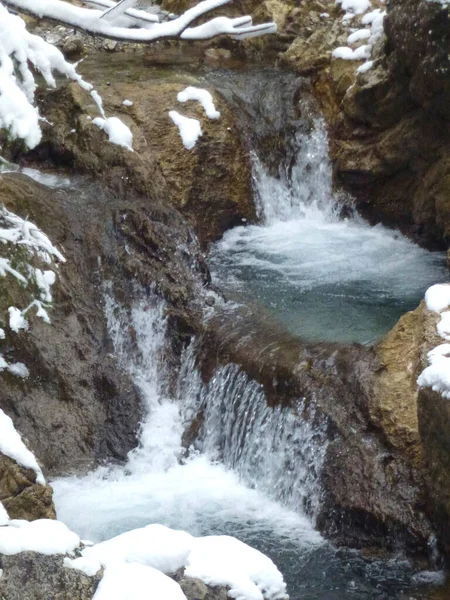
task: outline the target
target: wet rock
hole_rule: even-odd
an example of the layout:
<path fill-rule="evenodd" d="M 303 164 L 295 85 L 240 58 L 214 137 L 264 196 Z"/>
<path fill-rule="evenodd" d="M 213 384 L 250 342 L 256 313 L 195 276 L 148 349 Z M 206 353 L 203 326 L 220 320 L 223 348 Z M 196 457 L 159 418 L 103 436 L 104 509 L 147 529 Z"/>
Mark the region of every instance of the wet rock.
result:
<path fill-rule="evenodd" d="M 78 193 L 53 192 L 22 175 L 1 175 L 0 180 L 0 202 L 17 214 L 27 216 L 41 228 L 69 259 L 61 267 L 53 292 L 54 307 L 50 312 L 50 325 L 30 314 L 30 329 L 16 334 L 6 327 L 6 338 L 1 344 L 6 358 L 26 364 L 30 374 L 26 380 L 3 373 L 0 379 L 0 406 L 13 420 L 15 426 L 29 442 L 29 446 L 49 474 L 86 468 L 102 458 L 124 459 L 127 453 L 136 443 L 136 434 L 141 414 L 139 397 L 123 370 L 119 368 L 108 343 L 101 275 L 99 271 L 99 253 L 95 243 L 105 235 L 103 229 L 104 217 L 92 220 Z M 13 292 L 13 297 L 8 296 L 6 304 L 23 306 Z M 99 200 L 98 196 L 90 200 L 94 206 Z"/>
<path fill-rule="evenodd" d="M 36 482 L 36 474 L 33 470 L 23 467 L 7 456 L 0 453 L 0 501 L 6 509 L 10 518 L 14 519 L 33 520 L 41 518 L 50 519 L 56 518 L 54 505 L 52 499 L 52 490 L 50 486 L 40 484 Z"/>

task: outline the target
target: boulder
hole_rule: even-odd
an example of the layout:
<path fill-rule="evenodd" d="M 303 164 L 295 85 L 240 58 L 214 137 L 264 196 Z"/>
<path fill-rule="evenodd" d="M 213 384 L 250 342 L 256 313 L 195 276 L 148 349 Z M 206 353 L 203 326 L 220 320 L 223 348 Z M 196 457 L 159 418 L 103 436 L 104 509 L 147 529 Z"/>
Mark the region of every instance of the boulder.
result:
<path fill-rule="evenodd" d="M 52 489 L 50 486 L 41 484 L 36 482 L 36 473 L 32 470 L 22 466 L 12 459 L 4 454 L 0 453 L 0 501 L 7 511 L 10 518 L 14 519 L 33 520 L 42 518 L 47 519 L 52 519 L 56 518 L 54 505 L 52 499 Z"/>

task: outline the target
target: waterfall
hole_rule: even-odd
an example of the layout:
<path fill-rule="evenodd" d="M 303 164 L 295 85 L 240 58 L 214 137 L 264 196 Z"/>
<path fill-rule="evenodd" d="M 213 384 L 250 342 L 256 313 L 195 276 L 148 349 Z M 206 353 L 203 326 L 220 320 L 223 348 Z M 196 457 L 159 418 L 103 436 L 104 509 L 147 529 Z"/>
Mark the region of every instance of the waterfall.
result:
<path fill-rule="evenodd" d="M 140 391 L 146 413 L 141 428 L 139 446 L 130 453 L 126 465 L 106 465 L 84 476 L 62 478 L 52 482 L 59 517 L 83 537 L 97 541 L 152 522 L 157 522 L 195 534 L 222 533 L 234 534 L 258 546 L 271 540 L 275 548 L 281 538 L 299 546 L 299 553 L 324 542 L 301 507 L 308 504 L 308 494 L 300 490 L 316 477 L 305 465 L 311 457 L 307 444 L 314 443 L 314 432 L 298 428 L 287 412 L 266 408 L 264 396 L 256 383 L 248 380 L 234 365 L 220 371 L 207 385 L 203 385 L 193 362 L 193 345 L 183 358 L 176 398 L 167 397 L 165 361 L 166 326 L 163 302 L 141 291 L 139 299 L 129 311 L 122 308 L 108 295 L 105 304 L 109 328 L 115 354 L 121 367 L 127 370 Z M 212 433 L 202 437 L 202 446 L 183 459 L 182 434 L 199 403 L 207 407 Z M 303 452 L 302 465 L 296 474 L 286 476 L 283 494 L 275 493 L 271 486 L 280 486 L 287 463 L 293 467 Z M 264 470 L 257 471 L 255 467 L 263 455 L 272 456 L 273 474 L 269 481 Z M 219 426 L 211 425 L 222 412 L 227 426 L 219 433 Z M 297 456 L 284 450 L 288 440 L 297 450 Z M 248 440 L 244 441 L 243 427 L 247 427 Z M 226 401 L 230 391 L 233 405 Z M 283 495 L 290 501 L 280 504 Z M 239 398 L 243 398 L 244 404 L 239 408 Z M 246 419 L 254 421 L 254 429 Z M 232 450 L 236 442 L 240 449 Z"/>
<path fill-rule="evenodd" d="M 185 427 L 188 427 L 193 418 L 200 414 L 203 422 L 195 443 L 195 448 L 239 474 L 242 481 L 294 510 L 305 512 L 313 517 L 319 507 L 320 493 L 319 476 L 326 449 L 325 422 L 319 423 L 312 407 L 306 417 L 304 399 L 299 399 L 294 406 L 285 407 L 281 406 L 269 407 L 262 385 L 248 377 L 237 365 L 231 364 L 217 368 L 208 383 L 203 383 L 195 365 L 195 344 L 192 344 L 185 355 L 181 371 L 178 395 Z"/>
<path fill-rule="evenodd" d="M 309 101 L 303 111 L 309 118 L 296 124 L 296 130 L 281 156 L 275 175 L 254 150 L 253 155 L 253 178 L 258 215 L 261 221 L 259 225 L 239 226 L 227 232 L 211 251 L 210 263 L 213 279 L 233 300 L 261 303 L 291 332 L 308 341 L 327 341 L 371 343 L 392 328 L 401 315 L 417 306 L 427 288 L 434 283 L 447 280 L 448 276 L 443 254 L 429 252 L 417 246 L 396 231 L 380 226 L 372 227 L 352 210 L 348 199 L 333 191 L 331 166 L 328 155 L 328 137 L 323 119 L 310 115 Z M 347 215 L 343 218 L 343 206 Z"/>
<path fill-rule="evenodd" d="M 319 218 L 330 221 L 338 221 L 339 202 L 332 190 L 332 169 L 328 154 L 328 139 L 324 119 L 317 117 L 311 120 L 311 128 L 306 131 L 303 128 L 296 132 L 290 145 L 289 152 L 279 166 L 277 177 L 270 174 L 256 153 L 252 153 L 254 191 L 258 216 L 265 225 L 300 220 L 315 220 Z"/>

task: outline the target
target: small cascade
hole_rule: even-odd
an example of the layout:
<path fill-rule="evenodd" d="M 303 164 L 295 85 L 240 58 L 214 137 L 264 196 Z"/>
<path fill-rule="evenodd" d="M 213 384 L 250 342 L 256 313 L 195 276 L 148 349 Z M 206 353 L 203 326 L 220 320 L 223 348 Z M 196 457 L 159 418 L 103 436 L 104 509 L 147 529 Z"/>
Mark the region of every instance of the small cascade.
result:
<path fill-rule="evenodd" d="M 235 397 L 237 407 L 239 393 L 247 398 L 247 410 L 254 411 L 254 418 L 278 428 L 280 434 L 279 441 L 268 430 L 266 436 L 259 437 L 255 428 L 249 438 L 250 447 L 241 454 L 233 453 L 234 439 L 226 439 L 228 435 L 237 436 L 241 416 L 237 414 L 234 426 L 230 412 L 227 419 L 230 432 L 224 431 L 225 442 L 222 448 L 213 433 L 212 438 L 205 437 L 204 448 L 183 459 L 182 433 L 199 400 L 211 407 L 211 418 L 223 409 L 227 392 L 217 378 L 218 385 L 202 386 L 199 375 L 193 365 L 193 354 L 188 354 L 183 362 L 177 399 L 167 398 L 164 393 L 166 376 L 164 354 L 166 335 L 164 305 L 153 297 L 141 293 L 141 298 L 130 311 L 123 310 L 108 294 L 105 302 L 107 319 L 115 353 L 122 368 L 127 369 L 141 393 L 146 413 L 141 428 L 139 446 L 130 453 L 125 466 L 113 465 L 102 467 L 83 477 L 66 477 L 52 482 L 59 517 L 83 537 L 99 541 L 130 529 L 154 522 L 186 530 L 196 535 L 212 533 L 235 534 L 258 547 L 266 539 L 276 547 L 279 539 L 289 539 L 303 552 L 322 544 L 323 540 L 301 510 L 294 511 L 277 501 L 278 496 L 264 484 L 258 485 L 259 474 L 252 467 L 258 460 L 258 455 L 279 454 L 274 463 L 273 485 L 282 480 L 281 466 L 285 442 L 282 431 L 288 417 L 266 409 L 264 397 L 254 384 L 243 379 L 236 367 L 232 368 L 236 390 L 241 390 Z M 305 471 L 297 481 L 299 499 L 301 482 L 309 479 Z M 306 436 L 304 443 L 311 441 Z"/>
<path fill-rule="evenodd" d="M 334 192 L 332 184 L 332 170 L 328 155 L 328 137 L 323 119 L 315 115 L 309 98 L 302 105 L 303 120 L 292 122 L 293 135 L 284 142 L 286 150 L 279 158 L 278 170 L 270 169 L 254 150 L 253 155 L 253 177 L 256 203 L 261 224 L 237 227 L 227 232 L 211 251 L 210 262 L 213 278 L 234 300 L 261 303 L 292 332 L 307 341 L 326 341 L 371 343 L 392 328 L 401 315 L 417 306 L 427 288 L 434 283 L 447 280 L 448 274 L 443 254 L 429 252 L 417 246 L 397 232 L 381 226 L 372 227 L 353 211 L 348 199 Z"/>
<path fill-rule="evenodd" d="M 195 448 L 239 474 L 242 481 L 288 507 L 314 517 L 319 506 L 320 494 L 319 476 L 326 449 L 325 424 L 317 421 L 312 407 L 307 413 L 303 399 L 298 401 L 295 406 L 285 407 L 279 406 L 269 407 L 262 385 L 251 379 L 236 365 L 231 364 L 217 368 L 208 383 L 204 384 L 195 368 L 195 344 L 192 344 L 185 355 L 181 372 L 178 396 L 186 428 L 196 416 L 201 415 L 202 425 L 195 443 Z"/>

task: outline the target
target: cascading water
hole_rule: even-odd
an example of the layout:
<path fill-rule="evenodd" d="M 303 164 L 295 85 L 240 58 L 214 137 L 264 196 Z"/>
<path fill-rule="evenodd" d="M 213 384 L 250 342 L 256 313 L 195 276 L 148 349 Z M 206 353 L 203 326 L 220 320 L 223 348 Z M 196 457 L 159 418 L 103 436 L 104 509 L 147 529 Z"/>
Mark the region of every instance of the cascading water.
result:
<path fill-rule="evenodd" d="M 428 286 L 449 279 L 442 253 L 430 253 L 409 241 L 400 234 L 381 226 L 371 227 L 355 214 L 341 218 L 342 204 L 332 189 L 332 171 L 328 156 L 327 134 L 322 118 L 311 118 L 305 133 L 303 126 L 290 142 L 291 152 L 282 157 L 277 176 L 271 175 L 256 154 L 253 161 L 254 185 L 261 225 L 241 226 L 227 232 L 211 253 L 211 269 L 221 287 L 245 300 L 258 301 L 270 309 L 294 333 L 308 341 L 370 342 L 387 332 L 403 313 L 416 307 Z"/>
<path fill-rule="evenodd" d="M 235 536 L 270 555 L 284 574 L 292 600 L 394 600 L 427 598 L 428 592 L 421 583 L 439 575 L 415 572 L 407 560 L 364 561 L 356 551 L 334 549 L 313 529 L 314 515 L 321 494 L 317 483 L 326 443 L 322 424 L 301 418 L 305 408 L 301 400 L 289 408 L 268 408 L 262 387 L 233 365 L 219 367 L 205 384 L 195 366 L 195 344 L 185 352 L 174 399 L 166 391 L 164 307 L 156 299 L 143 293 L 131 312 L 120 308 L 107 294 L 107 317 L 116 355 L 141 392 L 147 415 L 142 424 L 139 447 L 130 453 L 126 466 L 105 466 L 83 477 L 66 477 L 53 482 L 58 516 L 85 539 L 102 540 L 130 529 L 157 522 L 198 535 L 223 533 Z M 412 261 L 415 265 L 414 278 L 426 287 L 426 271 L 436 281 L 436 259 L 394 233 L 381 228 L 372 228 L 355 218 L 339 220 L 339 203 L 332 194 L 326 135 L 321 122 L 316 120 L 311 132 L 296 135 L 294 160 L 286 160 L 277 177 L 268 174 L 266 167 L 255 158 L 255 184 L 263 226 L 240 227 L 228 233 L 215 250 L 212 263 L 220 279 L 238 290 L 242 286 L 278 311 L 292 329 L 314 340 L 328 327 L 327 337 L 341 339 L 345 324 L 334 331 L 326 319 L 330 316 L 330 298 L 344 297 L 347 305 L 354 294 L 356 315 L 368 295 L 368 309 L 359 320 L 365 336 L 374 336 L 367 314 L 378 316 L 372 296 L 395 300 L 413 285 L 405 273 Z M 182 444 L 182 432 L 199 415 L 204 420 L 195 443 L 187 457 Z M 305 322 L 293 326 L 294 321 L 314 322 L 308 335 Z M 357 328 L 352 324 L 351 339 L 357 339 Z M 313 318 L 301 319 L 313 307 Z"/>
<path fill-rule="evenodd" d="M 338 552 L 314 531 L 312 520 L 304 514 L 313 514 L 319 492 L 316 482 L 323 455 L 323 438 L 320 423 L 314 428 L 300 418 L 294 409 L 268 408 L 261 387 L 232 365 L 218 368 L 207 385 L 203 383 L 194 365 L 194 345 L 184 355 L 175 400 L 165 396 L 164 352 L 166 331 L 163 306 L 151 296 L 143 295 L 141 299 L 129 313 L 108 298 L 106 302 L 108 321 L 115 352 L 122 366 L 128 370 L 141 392 L 147 413 L 142 426 L 139 447 L 132 451 L 125 466 L 104 466 L 85 476 L 63 478 L 52 482 L 58 517 L 85 539 L 98 541 L 150 523 L 160 523 L 198 535 L 211 534 L 233 535 L 271 556 L 284 574 L 292 598 L 318 600 L 356 600 L 385 598 L 382 594 L 389 590 L 389 598 L 399 598 L 406 589 L 411 599 L 425 598 L 425 590 L 413 579 L 424 574 L 416 575 L 407 560 L 364 562 L 356 552 L 342 550 Z M 186 458 L 181 442 L 182 432 L 199 410 L 204 412 L 204 424 L 195 450 Z M 297 411 L 303 410 L 299 401 Z"/>

